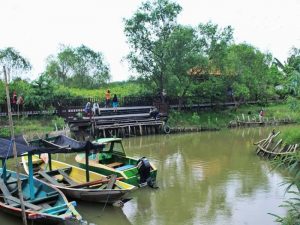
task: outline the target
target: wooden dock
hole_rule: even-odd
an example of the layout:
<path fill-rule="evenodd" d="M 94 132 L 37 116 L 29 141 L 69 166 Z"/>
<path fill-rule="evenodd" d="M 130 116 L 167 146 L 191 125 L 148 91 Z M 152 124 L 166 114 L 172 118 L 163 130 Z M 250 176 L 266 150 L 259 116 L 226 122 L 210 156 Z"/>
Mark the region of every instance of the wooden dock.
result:
<path fill-rule="evenodd" d="M 279 140 L 275 139 L 280 133 L 281 132 L 274 133 L 276 132 L 272 132 L 268 137 L 254 144 L 257 145 L 256 152 L 256 154 L 262 157 L 269 158 L 273 158 L 278 156 L 282 156 L 289 155 L 298 151 L 298 149 L 299 145 L 297 144 L 290 145 L 286 144 L 283 144 L 283 140 L 281 139 Z"/>
<path fill-rule="evenodd" d="M 145 135 L 163 133 L 165 124 L 168 118 L 166 113 L 159 113 L 159 116 L 157 118 L 153 118 L 150 114 L 150 109 L 154 107 L 150 106 L 140 106 L 138 107 L 119 107 L 115 112 L 113 108 L 100 108 L 101 115 L 89 116 L 85 116 L 81 117 L 75 116 L 68 117 L 66 120 L 71 130 L 75 133 L 81 133 L 84 131 L 88 131 L 91 136 L 99 138 L 106 137 L 125 137 Z"/>
<path fill-rule="evenodd" d="M 244 127 L 264 126 L 268 126 L 281 125 L 297 123 L 295 121 L 290 118 L 282 118 L 280 119 L 273 117 L 272 118 L 266 117 L 253 116 L 247 115 L 246 117 L 243 113 L 240 118 L 238 115 L 235 120 L 230 121 L 228 125 L 229 128 Z"/>

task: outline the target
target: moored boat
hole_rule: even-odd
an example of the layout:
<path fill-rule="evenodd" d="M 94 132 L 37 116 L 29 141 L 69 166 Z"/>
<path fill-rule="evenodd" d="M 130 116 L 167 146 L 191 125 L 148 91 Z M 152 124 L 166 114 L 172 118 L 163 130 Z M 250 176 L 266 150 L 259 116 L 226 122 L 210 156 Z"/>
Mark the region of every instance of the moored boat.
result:
<path fill-rule="evenodd" d="M 46 183 L 36 179 L 32 175 L 32 167 L 29 167 L 29 176 L 22 174 L 18 174 L 21 182 L 21 192 L 23 196 L 23 202 L 18 195 L 17 180 L 17 173 L 6 169 L 6 162 L 8 158 L 12 157 L 12 142 L 6 139 L 0 138 L 0 157 L 2 160 L 2 168 L 0 168 L 0 210 L 18 216 L 22 217 L 22 209 L 21 204 L 23 204 L 25 208 L 26 219 L 36 222 L 55 223 L 76 219 L 80 220 L 82 219 L 80 215 L 75 209 L 76 202 L 69 202 L 61 191 L 56 188 L 51 186 Z M 20 143 L 16 143 L 18 156 L 25 153 L 29 154 L 38 149 L 29 147 Z"/>
<path fill-rule="evenodd" d="M 130 184 L 140 187 L 148 185 L 151 187 L 156 187 L 155 181 L 156 181 L 157 170 L 155 166 L 145 157 L 137 159 L 127 156 L 123 146 L 121 138 L 103 138 L 97 140 L 92 143 L 101 145 L 105 146 L 98 152 L 94 154 L 90 154 L 87 161 L 85 154 L 77 154 L 75 158 L 75 162 L 79 163 L 80 167 L 85 168 L 89 167 L 90 170 L 101 174 L 108 175 L 114 174 L 119 177 L 123 177 L 123 181 Z"/>
<path fill-rule="evenodd" d="M 41 157 L 34 156 L 32 163 L 35 163 L 36 172 L 36 177 L 45 181 L 58 188 L 62 191 L 69 197 L 86 201 L 106 203 L 110 203 L 114 205 L 121 206 L 128 200 L 126 195 L 133 190 L 135 186 L 122 182 L 117 176 L 110 176 L 110 177 L 89 171 L 89 166 L 86 170 L 66 163 L 51 159 L 51 155 L 55 153 L 61 154 L 62 153 L 72 153 L 85 152 L 85 155 L 89 155 L 91 151 L 96 152 L 103 148 L 103 145 L 99 144 L 94 144 L 88 141 L 84 142 L 80 142 L 63 135 L 60 135 L 52 138 L 35 140 L 28 143 L 31 145 L 37 146 L 45 148 L 44 152 L 48 154 L 41 154 L 48 157 L 48 160 L 42 159 L 45 157 Z M 25 169 L 27 168 L 27 161 L 26 157 L 22 157 L 23 164 Z"/>
<path fill-rule="evenodd" d="M 86 182 L 86 171 L 83 169 L 66 163 L 55 160 L 51 160 L 51 171 L 47 163 L 36 155 L 34 155 L 32 160 L 35 170 L 35 177 L 49 183 L 62 191 L 66 196 L 70 198 L 84 201 L 104 203 L 112 204 L 116 206 L 121 206 L 127 201 L 128 193 L 135 189 L 135 186 L 125 183 L 121 181 L 115 176 L 109 177 L 90 171 L 89 172 L 89 182 Z M 23 155 L 22 160 L 24 168 L 27 173 L 28 170 L 28 164 L 27 157 Z"/>

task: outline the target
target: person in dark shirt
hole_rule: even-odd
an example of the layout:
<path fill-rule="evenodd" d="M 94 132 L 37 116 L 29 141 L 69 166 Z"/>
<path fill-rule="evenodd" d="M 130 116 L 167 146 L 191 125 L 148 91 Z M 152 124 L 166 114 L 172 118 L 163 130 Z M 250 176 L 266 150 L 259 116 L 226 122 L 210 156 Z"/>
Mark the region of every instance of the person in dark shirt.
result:
<path fill-rule="evenodd" d="M 116 94 L 115 93 L 112 101 L 112 105 L 115 113 L 116 112 L 117 112 L 118 103 L 118 99 Z"/>

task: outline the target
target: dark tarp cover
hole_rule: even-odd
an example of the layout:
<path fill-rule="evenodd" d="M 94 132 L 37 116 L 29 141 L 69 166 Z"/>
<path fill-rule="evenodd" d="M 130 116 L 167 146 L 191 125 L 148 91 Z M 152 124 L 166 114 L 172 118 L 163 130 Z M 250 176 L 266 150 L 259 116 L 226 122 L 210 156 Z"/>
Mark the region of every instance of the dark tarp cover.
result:
<path fill-rule="evenodd" d="M 88 150 L 88 151 L 102 149 L 104 145 L 97 144 L 93 144 L 89 141 L 80 142 L 78 141 L 63 135 L 60 135 L 55 137 L 50 141 L 44 140 L 44 138 L 29 144 L 39 147 L 39 148 L 36 153 L 49 153 L 53 154 L 58 153 L 69 153 L 82 152 Z"/>
<path fill-rule="evenodd" d="M 4 138 L 0 138 L 0 158 L 4 159 L 13 157 L 13 145 L 11 140 L 9 139 Z M 15 140 L 17 153 L 18 155 L 19 156 L 25 153 L 33 151 L 38 148 L 35 147 L 26 145 L 26 141 L 19 136 L 16 136 Z"/>

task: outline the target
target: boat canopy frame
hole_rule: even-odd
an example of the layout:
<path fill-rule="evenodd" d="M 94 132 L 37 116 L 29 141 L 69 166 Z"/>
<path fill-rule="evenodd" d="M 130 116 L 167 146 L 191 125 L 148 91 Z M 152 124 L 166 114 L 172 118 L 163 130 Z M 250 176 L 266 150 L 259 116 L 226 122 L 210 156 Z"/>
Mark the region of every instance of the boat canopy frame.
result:
<path fill-rule="evenodd" d="M 86 181 L 89 182 L 90 181 L 89 174 L 89 162 L 88 157 L 91 151 L 94 153 L 101 150 L 104 146 L 103 144 L 93 143 L 89 141 L 81 142 L 68 137 L 64 135 L 60 135 L 55 137 L 50 141 L 46 139 L 39 139 L 32 142 L 27 142 L 23 135 L 19 135 L 13 140 L 9 139 L 11 138 L 0 138 L 0 158 L 2 162 L 2 168 L 3 168 L 1 176 L 4 182 L 7 183 L 6 174 L 6 160 L 13 157 L 13 142 L 15 141 L 17 152 L 18 157 L 26 155 L 28 156 L 28 165 L 29 173 L 28 175 L 29 179 L 30 193 L 30 197 L 33 201 L 35 192 L 34 188 L 32 155 L 36 154 L 40 154 L 47 153 L 49 161 L 48 162 L 50 171 L 52 170 L 51 159 L 51 154 L 85 152 L 86 156 Z"/>

